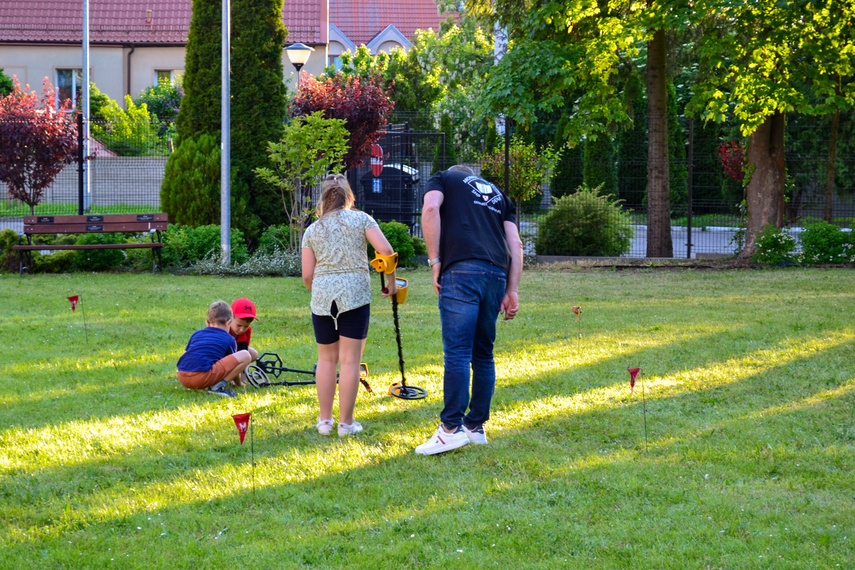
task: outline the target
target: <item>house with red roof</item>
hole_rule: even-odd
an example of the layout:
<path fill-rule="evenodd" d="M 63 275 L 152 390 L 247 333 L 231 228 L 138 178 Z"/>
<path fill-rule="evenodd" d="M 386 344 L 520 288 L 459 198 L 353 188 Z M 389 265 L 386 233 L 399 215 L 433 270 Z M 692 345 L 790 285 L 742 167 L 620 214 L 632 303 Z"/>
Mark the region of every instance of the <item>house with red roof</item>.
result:
<path fill-rule="evenodd" d="M 329 28 L 328 55 L 329 64 L 336 64 L 338 56 L 347 51 L 354 51 L 359 45 L 364 45 L 370 49 L 372 53 L 389 52 L 393 49 L 400 47 L 408 50 L 412 45 L 416 30 L 438 29 L 441 22 L 449 16 L 440 14 L 434 0 L 329 0 L 330 24 Z"/>
<path fill-rule="evenodd" d="M 191 0 L 89 0 L 90 79 L 102 92 L 121 103 L 127 93 L 135 98 L 146 88 L 160 81 L 171 80 L 183 73 L 185 51 L 191 16 Z M 342 53 L 364 44 L 375 54 L 398 46 L 408 50 L 417 29 L 437 28 L 446 16 L 439 15 L 435 0 L 285 0 L 282 12 L 283 22 L 289 31 L 288 43 L 305 43 L 315 50 L 302 70 L 314 75 L 319 74 Z M 82 77 L 83 3 L 54 0 L 1 0 L 0 5 L 0 66 L 8 76 L 16 75 L 22 85 L 29 84 L 32 89 L 40 89 L 43 79 L 47 76 L 63 100 L 79 92 Z M 283 65 L 288 82 L 295 83 L 294 69 L 283 52 Z"/>

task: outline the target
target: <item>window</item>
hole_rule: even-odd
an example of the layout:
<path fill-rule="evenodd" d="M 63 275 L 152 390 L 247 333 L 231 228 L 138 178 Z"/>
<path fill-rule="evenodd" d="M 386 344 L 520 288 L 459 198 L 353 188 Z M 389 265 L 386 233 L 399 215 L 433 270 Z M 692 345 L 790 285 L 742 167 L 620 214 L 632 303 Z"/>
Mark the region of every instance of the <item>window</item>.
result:
<path fill-rule="evenodd" d="M 77 108 L 82 92 L 82 86 L 83 80 L 82 69 L 56 69 L 55 85 L 57 94 L 57 106 L 67 100 L 72 99 L 72 108 Z"/>
<path fill-rule="evenodd" d="M 182 74 L 181 70 L 155 70 L 155 75 L 154 79 L 156 84 L 174 84 L 178 80 L 179 80 Z"/>
<path fill-rule="evenodd" d="M 340 70 L 342 66 L 342 63 L 340 55 L 328 55 L 328 66 L 334 66 L 335 70 Z"/>

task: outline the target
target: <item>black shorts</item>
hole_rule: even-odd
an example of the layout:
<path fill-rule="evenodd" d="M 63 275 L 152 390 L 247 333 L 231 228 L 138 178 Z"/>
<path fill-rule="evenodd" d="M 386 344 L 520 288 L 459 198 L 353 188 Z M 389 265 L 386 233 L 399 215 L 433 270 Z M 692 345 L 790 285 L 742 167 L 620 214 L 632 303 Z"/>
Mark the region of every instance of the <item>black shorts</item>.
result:
<path fill-rule="evenodd" d="M 370 318 L 370 303 L 357 308 L 337 315 L 336 319 L 330 316 L 321 316 L 312 314 L 312 319 L 317 344 L 334 344 L 342 337 L 361 340 L 367 338 Z M 337 308 L 334 301 L 331 308 L 331 314 L 337 314 Z"/>

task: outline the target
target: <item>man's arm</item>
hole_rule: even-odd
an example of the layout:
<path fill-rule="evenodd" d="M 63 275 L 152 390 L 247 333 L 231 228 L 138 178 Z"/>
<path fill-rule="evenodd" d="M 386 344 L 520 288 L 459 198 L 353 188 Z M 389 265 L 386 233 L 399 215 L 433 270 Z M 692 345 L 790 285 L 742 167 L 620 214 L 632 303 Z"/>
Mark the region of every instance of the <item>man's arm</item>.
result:
<path fill-rule="evenodd" d="M 500 306 L 500 313 L 504 313 L 504 320 L 508 320 L 513 319 L 519 310 L 518 292 L 521 279 L 523 260 L 523 252 L 522 243 L 516 226 L 514 222 L 504 221 L 503 226 L 511 257 L 511 264 L 507 279 L 506 291 Z"/>
<path fill-rule="evenodd" d="M 422 212 L 422 228 L 428 259 L 434 259 L 439 258 L 441 229 L 440 208 L 443 202 L 444 195 L 441 191 L 433 190 L 425 193 Z M 433 277 L 433 283 L 435 291 L 438 295 L 440 286 L 439 279 L 441 267 L 441 263 L 437 263 L 431 268 Z"/>

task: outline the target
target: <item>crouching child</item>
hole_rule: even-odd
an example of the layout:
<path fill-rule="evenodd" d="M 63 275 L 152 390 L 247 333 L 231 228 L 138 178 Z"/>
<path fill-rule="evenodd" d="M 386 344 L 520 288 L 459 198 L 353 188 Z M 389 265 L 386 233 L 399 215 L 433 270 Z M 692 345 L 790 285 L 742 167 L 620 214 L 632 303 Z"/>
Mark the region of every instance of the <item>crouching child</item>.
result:
<path fill-rule="evenodd" d="M 228 389 L 228 384 L 235 381 L 253 359 L 247 350 L 238 350 L 234 337 L 230 333 L 230 326 L 234 316 L 229 305 L 223 301 L 216 301 L 209 306 L 206 321 L 206 328 L 195 331 L 191 336 L 183 353 L 177 364 L 177 378 L 185 387 L 193 389 L 203 389 L 215 394 L 235 398 L 235 393 Z"/>
<path fill-rule="evenodd" d="M 250 363 L 255 362 L 258 358 L 258 351 L 254 348 L 250 346 L 250 342 L 252 333 L 252 324 L 257 321 L 256 310 L 255 304 L 249 298 L 238 298 L 232 302 L 231 307 L 233 314 L 233 319 L 230 326 L 230 335 L 235 338 L 238 351 L 245 350 L 249 352 L 251 358 Z M 235 385 L 241 386 L 247 383 L 247 377 L 245 371 L 235 378 Z"/>

